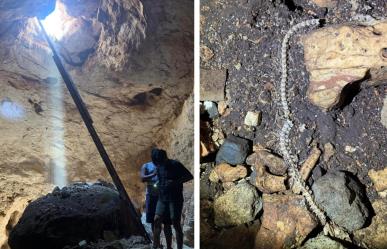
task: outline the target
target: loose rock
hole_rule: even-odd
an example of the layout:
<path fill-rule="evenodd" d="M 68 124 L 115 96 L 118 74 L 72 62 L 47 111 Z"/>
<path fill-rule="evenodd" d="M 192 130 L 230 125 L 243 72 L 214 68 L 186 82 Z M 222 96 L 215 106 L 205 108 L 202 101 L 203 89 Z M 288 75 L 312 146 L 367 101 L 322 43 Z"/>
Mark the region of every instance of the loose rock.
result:
<path fill-rule="evenodd" d="M 308 90 L 308 97 L 311 102 L 325 110 L 331 109 L 340 103 L 342 90 L 345 86 L 361 79 L 365 77 L 367 71 L 372 68 L 379 69 L 384 66 L 387 66 L 387 60 L 380 55 L 381 51 L 387 46 L 387 21 L 376 24 L 371 27 L 341 25 L 343 26 L 333 26 L 317 30 L 304 38 L 304 52 L 306 67 L 310 74 L 310 84 Z"/>
<path fill-rule="evenodd" d="M 201 59 L 203 62 L 207 62 L 213 58 L 214 56 L 214 54 L 212 50 L 206 46 L 205 45 L 201 45 L 200 48 Z"/>
<path fill-rule="evenodd" d="M 220 101 L 224 100 L 224 90 L 226 79 L 226 71 L 222 70 L 209 70 L 201 69 L 200 78 L 200 99 L 203 101 Z"/>
<path fill-rule="evenodd" d="M 323 235 L 320 235 L 307 241 L 300 249 L 344 249 L 347 247 L 345 247 L 340 243 L 328 237 Z"/>
<path fill-rule="evenodd" d="M 375 215 L 372 219 L 371 225 L 363 229 L 354 232 L 354 236 L 355 240 L 363 244 L 367 245 L 368 248 L 385 249 L 387 244 L 387 201 L 384 197 L 383 199 L 379 199 L 372 203 L 373 210 L 374 208 Z"/>
<path fill-rule="evenodd" d="M 360 187 L 356 181 L 350 176 L 344 172 L 335 171 L 337 172 L 328 173 L 316 180 L 312 187 L 313 192 L 317 203 L 335 223 L 345 228 L 350 232 L 361 228 L 365 223 L 370 214 L 368 209 L 364 203 L 364 196 Z"/>
<path fill-rule="evenodd" d="M 258 126 L 260 124 L 261 118 L 261 112 L 256 112 L 248 111 L 245 118 L 244 123 L 245 125 L 250 126 Z"/>
<path fill-rule="evenodd" d="M 304 181 L 306 181 L 309 177 L 309 176 L 316 164 L 320 157 L 321 153 L 321 151 L 316 147 L 315 146 L 312 150 L 310 155 L 309 156 L 301 166 L 300 171 L 300 173 Z"/>
<path fill-rule="evenodd" d="M 266 166 L 269 170 L 270 173 L 277 175 L 285 175 L 287 170 L 287 167 L 283 159 L 273 154 L 266 150 L 260 149 L 256 149 L 255 152 L 246 159 L 247 164 L 252 166 L 261 165 Z"/>
<path fill-rule="evenodd" d="M 239 165 L 238 165 L 234 167 L 229 165 L 230 164 L 223 163 L 218 165 L 213 169 L 213 170 L 210 175 L 210 181 L 216 182 L 220 181 L 224 183 L 225 182 L 232 182 L 243 178 L 247 176 L 247 171 L 246 167 Z"/>
<path fill-rule="evenodd" d="M 368 174 L 371 179 L 371 180 L 373 183 L 376 191 L 381 192 L 387 190 L 387 167 L 383 169 L 382 170 L 376 171 L 372 169 L 368 172 Z"/>
<path fill-rule="evenodd" d="M 387 97 L 384 98 L 383 106 L 381 114 L 381 122 L 383 126 L 387 129 Z"/>
<path fill-rule="evenodd" d="M 334 146 L 330 143 L 326 143 L 325 145 L 324 143 L 324 153 L 323 158 L 325 162 L 328 162 L 332 156 L 336 153 L 335 150 Z"/>
<path fill-rule="evenodd" d="M 262 224 L 260 229 L 256 236 L 254 249 L 289 248 L 295 246 L 300 246 L 303 241 L 318 224 L 314 219 L 312 214 L 308 210 L 302 196 L 294 195 L 271 195 L 263 194 L 263 209 L 264 211 L 262 219 Z"/>
<path fill-rule="evenodd" d="M 222 162 L 225 162 L 229 164 L 234 165 L 243 164 L 246 158 L 249 148 L 249 144 L 248 140 L 231 135 L 224 142 L 220 148 L 216 156 L 216 163 L 218 164 Z"/>
<path fill-rule="evenodd" d="M 286 190 L 286 186 L 285 183 L 286 177 L 282 176 L 276 176 L 269 173 L 263 165 L 259 164 L 255 166 L 255 172 L 254 170 L 251 176 L 251 179 L 254 184 L 261 192 L 266 193 L 271 193 L 282 192 Z"/>
<path fill-rule="evenodd" d="M 246 182 L 244 182 L 237 185 L 218 198 L 214 202 L 214 206 L 215 224 L 220 227 L 224 227 L 243 224 L 254 220 L 257 215 L 262 208 L 262 200 L 254 186 L 251 185 Z"/>

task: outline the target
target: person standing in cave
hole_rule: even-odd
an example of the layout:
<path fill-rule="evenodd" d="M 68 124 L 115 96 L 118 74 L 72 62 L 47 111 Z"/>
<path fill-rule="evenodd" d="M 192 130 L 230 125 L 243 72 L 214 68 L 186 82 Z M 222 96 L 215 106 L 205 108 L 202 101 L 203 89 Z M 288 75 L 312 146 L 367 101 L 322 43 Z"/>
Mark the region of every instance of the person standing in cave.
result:
<path fill-rule="evenodd" d="M 170 219 L 174 228 L 176 236 L 177 249 L 183 249 L 183 233 L 181 223 L 181 218 L 184 200 L 183 195 L 183 184 L 193 179 L 193 175 L 179 162 L 175 160 L 168 159 L 166 152 L 160 149 L 152 149 L 152 160 L 156 166 L 157 170 L 159 198 L 157 203 L 154 224 L 154 240 L 153 248 L 161 248 L 160 242 L 161 226 L 163 221 Z"/>
<path fill-rule="evenodd" d="M 157 170 L 155 165 L 153 161 L 146 163 L 142 166 L 141 171 L 141 177 L 142 181 L 147 183 L 146 192 L 146 222 L 151 224 L 153 235 L 155 232 L 155 228 L 154 221 L 157 202 L 158 202 L 159 194 L 157 186 L 158 182 Z M 164 228 L 164 234 L 166 239 L 167 249 L 172 249 L 172 235 L 171 220 L 163 220 Z M 152 152 L 153 155 L 153 149 Z"/>

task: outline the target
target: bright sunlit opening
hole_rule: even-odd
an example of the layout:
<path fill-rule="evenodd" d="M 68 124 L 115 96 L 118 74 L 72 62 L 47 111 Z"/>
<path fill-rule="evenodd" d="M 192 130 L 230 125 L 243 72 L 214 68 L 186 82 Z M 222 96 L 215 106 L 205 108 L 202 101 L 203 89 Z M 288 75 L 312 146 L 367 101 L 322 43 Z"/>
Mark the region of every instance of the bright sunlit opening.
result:
<path fill-rule="evenodd" d="M 23 107 L 15 103 L 8 99 L 4 100 L 0 103 L 0 115 L 4 118 L 8 120 L 16 120 L 21 118 L 24 117 L 24 111 Z"/>
<path fill-rule="evenodd" d="M 56 5 L 55 10 L 43 20 L 42 19 L 42 23 L 48 35 L 57 40 L 61 40 L 64 36 L 66 32 L 66 25 L 65 23 L 68 18 L 68 16 L 66 13 L 64 5 L 57 1 Z"/>

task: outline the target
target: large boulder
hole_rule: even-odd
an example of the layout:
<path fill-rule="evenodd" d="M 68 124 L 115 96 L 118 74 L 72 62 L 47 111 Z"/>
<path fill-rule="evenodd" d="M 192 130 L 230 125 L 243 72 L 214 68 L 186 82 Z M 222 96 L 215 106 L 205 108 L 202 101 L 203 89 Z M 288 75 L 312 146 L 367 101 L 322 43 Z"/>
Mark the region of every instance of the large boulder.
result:
<path fill-rule="evenodd" d="M 311 102 L 325 110 L 331 109 L 339 104 L 342 99 L 342 94 L 344 87 L 364 78 L 370 70 L 374 72 L 382 70 L 387 66 L 387 59 L 385 53 L 385 49 L 387 45 L 387 22 L 383 21 L 372 26 L 360 26 L 350 25 L 330 26 L 326 28 L 320 29 L 306 36 L 303 41 L 306 67 L 310 75 L 310 84 L 308 90 L 308 97 Z"/>
<path fill-rule="evenodd" d="M 96 241 L 103 238 L 108 234 L 112 237 L 120 238 L 131 234 L 130 228 L 133 224 L 116 190 L 111 187 L 98 183 L 93 185 L 83 184 L 77 184 L 60 189 L 56 188 L 52 193 L 38 199 L 30 204 L 25 211 L 19 222 L 11 232 L 9 238 L 9 244 L 12 249 L 61 249 L 67 245 L 76 245 L 81 241 Z"/>
<path fill-rule="evenodd" d="M 353 231 L 362 228 L 366 221 L 370 215 L 370 213 L 365 203 L 365 197 L 361 188 L 353 177 L 344 172 L 338 171 L 331 172 L 321 177 L 313 184 L 312 189 L 317 203 L 335 223 L 345 228 L 349 231 Z"/>

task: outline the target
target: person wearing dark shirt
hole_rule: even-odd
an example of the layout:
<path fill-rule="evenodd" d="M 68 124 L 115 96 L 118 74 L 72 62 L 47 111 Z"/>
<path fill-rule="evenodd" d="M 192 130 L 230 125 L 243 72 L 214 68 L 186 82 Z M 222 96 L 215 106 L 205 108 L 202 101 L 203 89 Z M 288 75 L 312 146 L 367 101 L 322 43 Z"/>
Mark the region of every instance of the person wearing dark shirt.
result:
<path fill-rule="evenodd" d="M 158 182 L 157 186 L 159 191 L 159 197 L 156 208 L 156 213 L 154 223 L 155 228 L 154 231 L 154 241 L 153 248 L 160 248 L 160 242 L 161 225 L 164 219 L 171 219 L 176 235 L 177 249 L 183 249 L 183 233 L 181 223 L 181 215 L 182 213 L 184 200 L 183 195 L 183 184 L 193 179 L 192 175 L 179 161 L 168 159 L 166 152 L 164 150 L 156 149 L 152 153 L 152 160 L 156 166 L 157 170 Z"/>
<path fill-rule="evenodd" d="M 158 183 L 157 169 L 155 164 L 152 162 L 148 162 L 143 165 L 141 169 L 141 178 L 144 183 L 145 181 L 147 185 L 146 190 L 146 222 L 151 224 L 152 228 L 152 232 L 154 235 L 154 219 L 155 215 L 156 207 L 159 197 L 159 193 L 157 185 Z M 171 221 L 168 219 L 163 220 L 165 238 L 166 238 L 167 249 L 172 249 L 172 236 Z"/>

